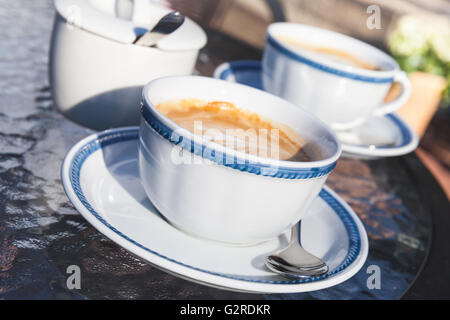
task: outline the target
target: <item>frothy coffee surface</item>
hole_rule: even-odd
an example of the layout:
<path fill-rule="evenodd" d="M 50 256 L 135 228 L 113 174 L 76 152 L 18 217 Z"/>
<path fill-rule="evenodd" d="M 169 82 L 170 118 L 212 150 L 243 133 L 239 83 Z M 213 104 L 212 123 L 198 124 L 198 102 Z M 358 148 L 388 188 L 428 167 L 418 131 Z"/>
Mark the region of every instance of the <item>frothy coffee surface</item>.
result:
<path fill-rule="evenodd" d="M 278 36 L 277 38 L 281 41 L 289 45 L 305 50 L 313 52 L 319 56 L 329 59 L 333 61 L 347 65 L 356 67 L 368 70 L 380 70 L 382 69 L 369 63 L 351 54 L 346 51 L 334 48 L 328 47 L 324 47 L 314 46 L 310 44 L 304 43 L 296 39 L 290 37 L 284 36 Z"/>
<path fill-rule="evenodd" d="M 169 101 L 158 105 L 157 109 L 180 126 L 190 131 L 196 135 L 200 135 L 208 140 L 239 151 L 262 157 L 280 160 L 301 161 L 310 161 L 315 160 L 312 151 L 306 152 L 302 147 L 305 143 L 294 130 L 287 126 L 261 117 L 257 114 L 240 109 L 231 103 L 222 101 L 209 102 L 196 99 L 184 99 L 175 101 Z"/>

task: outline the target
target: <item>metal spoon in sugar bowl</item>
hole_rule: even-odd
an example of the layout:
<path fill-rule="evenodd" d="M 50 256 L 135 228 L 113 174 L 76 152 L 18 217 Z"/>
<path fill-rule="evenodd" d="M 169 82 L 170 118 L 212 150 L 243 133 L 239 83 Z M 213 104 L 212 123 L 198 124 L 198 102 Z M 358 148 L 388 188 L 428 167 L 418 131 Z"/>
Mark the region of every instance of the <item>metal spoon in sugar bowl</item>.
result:
<path fill-rule="evenodd" d="M 156 45 L 156 43 L 164 37 L 172 33 L 180 27 L 184 23 L 185 17 L 179 11 L 174 11 L 162 17 L 153 29 L 142 35 L 138 36 L 134 42 L 136 45 L 151 47 Z"/>
<path fill-rule="evenodd" d="M 276 273 L 278 273 L 288 278 L 300 279 L 316 277 L 326 274 L 329 269 L 326 263 L 317 257 L 311 254 L 304 249 L 301 244 L 300 230 L 301 226 L 301 220 L 299 223 L 293 226 L 291 230 L 291 238 L 287 247 L 271 254 L 267 258 L 266 256 L 265 264 L 267 268 Z"/>

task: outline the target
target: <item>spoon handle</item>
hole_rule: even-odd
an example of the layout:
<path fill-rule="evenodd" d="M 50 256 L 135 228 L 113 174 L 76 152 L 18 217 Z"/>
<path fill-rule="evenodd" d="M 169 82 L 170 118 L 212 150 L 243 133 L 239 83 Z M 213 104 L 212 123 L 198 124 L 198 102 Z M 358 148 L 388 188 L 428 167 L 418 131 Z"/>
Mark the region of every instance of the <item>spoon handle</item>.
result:
<path fill-rule="evenodd" d="M 180 27 L 184 23 L 185 17 L 181 13 L 177 11 L 173 11 L 161 18 L 154 28 L 146 33 L 142 35 L 137 37 L 134 43 L 138 45 L 150 47 L 156 45 L 157 42 L 164 37 L 172 33 Z"/>
<path fill-rule="evenodd" d="M 291 230 L 291 236 L 290 243 L 297 242 L 298 242 L 298 246 L 299 244 L 301 248 L 301 220 L 299 220 L 299 222 L 292 227 Z"/>

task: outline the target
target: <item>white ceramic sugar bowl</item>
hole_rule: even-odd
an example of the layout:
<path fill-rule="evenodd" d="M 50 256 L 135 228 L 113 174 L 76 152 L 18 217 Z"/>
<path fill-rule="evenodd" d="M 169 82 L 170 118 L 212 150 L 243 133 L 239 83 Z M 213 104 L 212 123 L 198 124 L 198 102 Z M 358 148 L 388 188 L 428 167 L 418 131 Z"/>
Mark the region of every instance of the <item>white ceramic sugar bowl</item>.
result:
<path fill-rule="evenodd" d="M 133 44 L 136 36 L 149 30 L 170 10 L 145 0 L 55 0 L 56 14 L 52 37 L 49 68 L 49 76 L 54 101 L 57 108 L 63 115 L 84 126 L 99 130 L 111 127 L 139 124 L 139 104 L 141 97 L 142 87 L 152 79 L 172 75 L 188 75 L 192 73 L 200 49 L 206 45 L 206 33 L 194 22 L 187 18 L 181 27 L 157 43 L 156 47 L 145 47 Z"/>

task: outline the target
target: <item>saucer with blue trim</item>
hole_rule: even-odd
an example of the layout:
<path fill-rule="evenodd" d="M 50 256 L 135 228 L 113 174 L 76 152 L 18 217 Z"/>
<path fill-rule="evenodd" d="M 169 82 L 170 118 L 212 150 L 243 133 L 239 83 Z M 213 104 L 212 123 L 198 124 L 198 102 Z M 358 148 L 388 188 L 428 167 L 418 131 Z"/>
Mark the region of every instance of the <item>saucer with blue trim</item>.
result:
<path fill-rule="evenodd" d="M 264 267 L 264 258 L 269 254 L 285 246 L 289 240 L 289 231 L 270 241 L 250 246 L 231 246 L 195 237 L 179 230 L 170 224 L 155 208 L 147 197 L 139 179 L 138 158 L 138 148 L 139 130 L 137 126 L 109 130 L 89 136 L 78 143 L 69 151 L 64 160 L 61 172 L 63 186 L 69 199 L 86 220 L 100 232 L 120 246 L 159 269 L 191 281 L 218 288 L 236 291 L 263 293 L 290 293 L 311 291 L 327 288 L 341 283 L 356 274 L 364 264 L 368 253 L 368 240 L 364 226 L 352 209 L 328 187 L 324 187 L 310 209 L 309 213 L 302 221 L 302 244 L 309 251 L 326 261 L 331 269 L 326 275 L 304 280 L 289 280 L 271 272 Z"/>
<path fill-rule="evenodd" d="M 415 150 L 419 142 L 416 132 L 396 114 L 392 113 L 381 117 L 372 117 L 363 124 L 358 127 L 349 130 L 337 131 L 335 133 L 342 145 L 343 155 L 358 158 L 375 159 L 377 158 L 399 156 L 409 153 Z M 262 66 L 260 61 L 252 60 L 240 60 L 238 61 L 226 62 L 217 67 L 214 73 L 214 77 L 220 79 L 243 84 L 263 90 L 262 77 L 261 78 Z"/>

